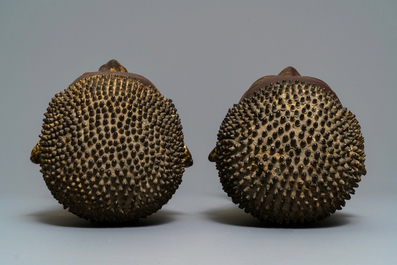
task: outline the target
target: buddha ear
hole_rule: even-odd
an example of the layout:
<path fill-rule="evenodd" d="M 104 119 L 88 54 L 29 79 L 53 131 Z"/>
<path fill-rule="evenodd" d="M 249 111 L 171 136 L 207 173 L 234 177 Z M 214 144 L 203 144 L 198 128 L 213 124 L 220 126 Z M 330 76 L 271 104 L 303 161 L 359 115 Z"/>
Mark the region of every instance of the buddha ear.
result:
<path fill-rule="evenodd" d="M 33 149 L 32 149 L 30 157 L 31 162 L 36 164 L 40 164 L 41 159 L 40 154 L 41 156 L 41 149 L 40 142 L 41 141 L 37 142 Z"/>

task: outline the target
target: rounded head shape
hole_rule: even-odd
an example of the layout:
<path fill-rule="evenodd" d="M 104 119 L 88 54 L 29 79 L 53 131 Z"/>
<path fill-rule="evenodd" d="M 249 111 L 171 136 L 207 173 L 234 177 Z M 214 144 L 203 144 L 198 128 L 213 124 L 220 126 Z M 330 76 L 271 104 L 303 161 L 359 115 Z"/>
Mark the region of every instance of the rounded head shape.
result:
<path fill-rule="evenodd" d="M 31 160 L 40 164 L 45 182 L 54 197 L 67 209 L 78 216 L 95 222 L 116 223 L 132 221 L 145 217 L 159 210 L 173 195 L 181 182 L 184 168 L 193 164 L 189 150 L 185 146 L 181 123 L 175 107 L 171 100 L 164 97 L 151 82 L 142 76 L 130 73 L 114 59 L 99 68 L 99 72 L 89 72 L 80 76 L 64 91 L 56 94 L 47 109 L 39 142 L 32 151 Z"/>
<path fill-rule="evenodd" d="M 209 156 L 210 161 L 215 162 L 224 191 L 231 197 L 233 201 L 247 212 L 260 219 L 283 224 L 295 224 L 320 220 L 341 209 L 350 198 L 366 170 L 364 164 L 365 159 L 364 142 L 358 122 L 353 114 L 343 107 L 333 91 L 326 88 L 326 84 L 320 80 L 308 77 L 301 79 L 294 68 L 288 68 L 281 73 L 289 72 L 289 75 L 264 77 L 255 82 L 245 94 L 238 104 L 229 110 L 220 127 L 216 146 Z M 316 83 L 310 82 L 306 80 L 316 80 Z"/>

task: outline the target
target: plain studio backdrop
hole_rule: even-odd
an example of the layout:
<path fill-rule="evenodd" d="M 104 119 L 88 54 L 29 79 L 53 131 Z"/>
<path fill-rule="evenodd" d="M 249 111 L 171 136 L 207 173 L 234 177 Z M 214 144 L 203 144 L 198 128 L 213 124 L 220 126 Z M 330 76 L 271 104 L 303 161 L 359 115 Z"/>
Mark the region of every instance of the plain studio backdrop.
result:
<path fill-rule="evenodd" d="M 0 224 L 0 260 L 2 264 L 121 264 L 388 264 L 396 264 L 397 229 L 396 192 L 397 178 L 395 172 L 397 143 L 396 136 L 397 17 L 397 4 L 396 0 L 382 1 L 351 0 L 337 1 L 130 1 L 18 1 L 0 0 L 0 123 L 1 127 Z M 84 72 L 95 71 L 110 59 L 116 59 L 130 71 L 144 76 L 153 82 L 164 96 L 173 100 L 182 121 L 186 143 L 193 155 L 194 166 L 185 170 L 182 183 L 172 199 L 156 214 L 126 227 L 102 227 L 81 219 L 64 210 L 51 195 L 44 182 L 38 166 L 29 162 L 30 151 L 38 140 L 45 112 L 51 98 Z M 275 75 L 290 64 L 302 74 L 322 79 L 336 92 L 343 104 L 357 116 L 365 141 L 367 175 L 363 177 L 359 187 L 343 209 L 321 222 L 297 228 L 283 228 L 260 222 L 233 204 L 223 191 L 214 165 L 206 158 L 215 145 L 218 129 L 228 110 L 257 79 L 265 75 Z"/>

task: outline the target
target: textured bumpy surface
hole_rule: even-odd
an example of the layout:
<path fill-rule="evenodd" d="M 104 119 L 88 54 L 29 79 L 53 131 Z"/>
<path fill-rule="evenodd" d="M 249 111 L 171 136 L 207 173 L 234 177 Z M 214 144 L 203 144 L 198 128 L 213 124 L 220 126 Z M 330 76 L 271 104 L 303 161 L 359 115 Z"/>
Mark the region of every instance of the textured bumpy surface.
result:
<path fill-rule="evenodd" d="M 73 83 L 64 91 L 57 94 L 50 103 L 45 116 L 40 142 L 31 153 L 40 149 L 39 160 L 45 181 L 53 196 L 71 212 L 80 217 L 96 222 L 120 222 L 133 221 L 147 216 L 159 210 L 172 196 L 180 184 L 185 165 L 183 161 L 186 157 L 182 128 L 179 117 L 172 101 L 163 97 L 156 88 L 130 76 L 119 73 L 98 73 L 84 75 Z"/>
<path fill-rule="evenodd" d="M 360 180 L 361 175 L 366 174 L 364 163 L 364 140 L 361 134 L 360 127 L 354 115 L 340 104 L 335 95 L 317 86 L 284 80 L 267 86 L 255 92 L 251 98 L 242 100 L 229 110 L 220 127 L 216 148 L 210 155 L 210 160 L 215 161 L 224 190 L 240 208 L 260 219 L 285 224 L 303 223 L 322 219 L 344 206 Z"/>

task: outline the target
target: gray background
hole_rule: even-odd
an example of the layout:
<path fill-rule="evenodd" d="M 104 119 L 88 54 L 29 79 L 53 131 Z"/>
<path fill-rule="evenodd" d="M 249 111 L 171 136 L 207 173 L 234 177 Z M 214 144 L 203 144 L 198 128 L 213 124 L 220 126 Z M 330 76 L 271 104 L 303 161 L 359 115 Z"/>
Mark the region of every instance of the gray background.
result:
<path fill-rule="evenodd" d="M 147 1 L 0 1 L 0 78 L 1 82 L 0 113 L 1 134 L 0 189 L 0 264 L 123 264 L 396 264 L 397 229 L 396 184 L 396 132 L 397 22 L 397 4 L 396 0 L 382 1 L 345 0 L 341 1 Z M 180 187 L 170 202 L 157 213 L 128 227 L 100 227 L 78 218 L 64 210 L 51 196 L 36 165 L 29 163 L 30 150 L 38 140 L 44 113 L 51 98 L 84 72 L 97 70 L 99 66 L 113 58 L 117 59 L 131 72 L 140 74 L 151 80 L 166 97 L 173 99 L 182 120 L 186 142 L 194 158 L 194 166 L 186 170 Z M 287 65 L 293 65 L 301 74 L 321 78 L 336 91 L 343 104 L 357 115 L 365 140 L 367 173 L 353 197 L 343 209 L 322 222 L 294 229 L 277 227 L 258 221 L 235 206 L 222 190 L 214 164 L 207 161 L 207 155 L 215 145 L 217 130 L 227 111 L 253 82 L 264 75 L 278 74 Z"/>

